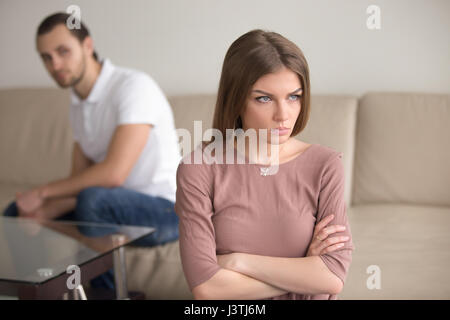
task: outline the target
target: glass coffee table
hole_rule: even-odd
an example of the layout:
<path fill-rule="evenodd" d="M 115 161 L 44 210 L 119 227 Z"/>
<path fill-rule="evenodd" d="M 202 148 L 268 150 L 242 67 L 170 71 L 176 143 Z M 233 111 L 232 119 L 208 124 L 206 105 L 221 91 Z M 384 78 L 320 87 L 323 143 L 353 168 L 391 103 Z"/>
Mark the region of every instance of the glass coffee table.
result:
<path fill-rule="evenodd" d="M 70 297 L 85 299 L 86 297 L 83 287 L 92 279 L 113 268 L 117 299 L 128 299 L 126 276 L 125 253 L 124 246 L 135 243 L 154 232 L 154 228 L 146 227 L 53 220 L 49 221 L 39 221 L 32 219 L 0 216 L 0 295 L 16 296 L 20 299 L 66 299 Z"/>

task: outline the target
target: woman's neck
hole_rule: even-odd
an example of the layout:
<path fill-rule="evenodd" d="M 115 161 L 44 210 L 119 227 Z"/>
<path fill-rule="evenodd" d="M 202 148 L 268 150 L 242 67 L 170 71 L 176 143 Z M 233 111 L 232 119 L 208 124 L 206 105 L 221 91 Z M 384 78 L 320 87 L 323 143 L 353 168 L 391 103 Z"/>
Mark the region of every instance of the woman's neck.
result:
<path fill-rule="evenodd" d="M 279 164 L 285 153 L 288 149 L 288 144 L 290 143 L 290 139 L 285 142 L 281 144 L 273 144 L 266 142 L 260 146 L 259 140 L 255 145 L 250 146 L 248 142 L 246 137 L 244 141 L 245 151 L 245 159 L 249 161 L 249 163 L 253 163 L 266 165 L 270 165 Z M 239 150 L 236 138 L 234 141 L 234 146 L 242 155 L 242 147 L 241 144 Z"/>

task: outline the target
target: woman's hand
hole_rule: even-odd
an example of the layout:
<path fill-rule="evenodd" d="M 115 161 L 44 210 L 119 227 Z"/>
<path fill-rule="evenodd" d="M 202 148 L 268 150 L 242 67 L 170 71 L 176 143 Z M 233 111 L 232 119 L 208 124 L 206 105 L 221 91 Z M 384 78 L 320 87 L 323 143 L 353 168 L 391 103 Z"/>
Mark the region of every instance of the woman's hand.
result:
<path fill-rule="evenodd" d="M 327 224 L 332 221 L 335 215 L 329 215 L 321 221 L 316 225 L 314 230 L 313 239 L 311 242 L 306 256 L 317 256 L 337 250 L 344 246 L 344 242 L 348 241 L 349 237 L 345 236 L 327 237 L 331 234 L 344 231 L 346 229 L 345 226 L 339 225 L 333 225 L 326 227 Z"/>

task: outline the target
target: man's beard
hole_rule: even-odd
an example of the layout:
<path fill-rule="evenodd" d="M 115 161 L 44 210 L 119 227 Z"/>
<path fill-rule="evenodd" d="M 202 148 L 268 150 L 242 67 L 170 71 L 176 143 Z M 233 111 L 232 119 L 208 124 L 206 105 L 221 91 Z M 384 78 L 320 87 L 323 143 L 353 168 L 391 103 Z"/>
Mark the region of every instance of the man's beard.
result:
<path fill-rule="evenodd" d="M 79 83 L 83 78 L 85 74 L 86 68 L 86 61 L 85 57 L 83 57 L 82 62 L 82 69 L 79 77 L 72 77 L 69 83 L 68 84 L 60 83 L 57 79 L 56 81 L 61 88 L 64 88 L 73 87 Z"/>

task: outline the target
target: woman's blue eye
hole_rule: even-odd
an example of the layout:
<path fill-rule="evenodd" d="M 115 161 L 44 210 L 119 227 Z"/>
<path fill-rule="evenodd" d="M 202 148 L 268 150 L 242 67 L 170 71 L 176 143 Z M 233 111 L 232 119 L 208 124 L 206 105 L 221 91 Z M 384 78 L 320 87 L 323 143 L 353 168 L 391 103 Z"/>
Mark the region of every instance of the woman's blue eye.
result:
<path fill-rule="evenodd" d="M 267 96 L 260 96 L 262 97 L 257 97 L 256 100 L 260 102 L 269 102 L 270 100 L 271 99 Z"/>
<path fill-rule="evenodd" d="M 299 95 L 292 95 L 288 98 L 292 101 L 295 101 L 299 100 L 301 96 Z"/>

